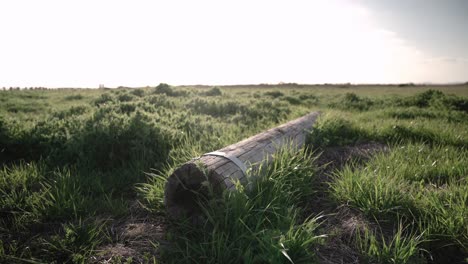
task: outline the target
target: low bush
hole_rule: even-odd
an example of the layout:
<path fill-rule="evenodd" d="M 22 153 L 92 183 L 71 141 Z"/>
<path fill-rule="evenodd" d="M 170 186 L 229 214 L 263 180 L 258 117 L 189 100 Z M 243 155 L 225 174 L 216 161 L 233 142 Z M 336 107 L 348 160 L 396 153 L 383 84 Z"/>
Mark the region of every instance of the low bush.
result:
<path fill-rule="evenodd" d="M 351 110 L 366 111 L 370 109 L 374 104 L 374 103 L 371 99 L 362 97 L 359 96 L 354 93 L 346 93 L 345 95 L 341 97 L 341 99 L 336 102 L 330 103 L 329 105 L 330 107 L 345 110 Z"/>
<path fill-rule="evenodd" d="M 361 141 L 369 139 L 370 136 L 363 130 L 356 126 L 353 122 L 340 118 L 334 117 L 330 118 L 325 117 L 319 121 L 310 132 L 308 136 L 307 143 L 313 148 L 322 148 L 331 146 L 344 145 L 348 145 L 357 143 Z"/>
<path fill-rule="evenodd" d="M 460 111 L 468 114 L 468 99 L 453 95 L 448 95 L 438 90 L 433 90 L 431 89 L 424 92 L 419 93 L 413 96 L 402 99 L 400 98 L 392 100 L 396 106 L 403 106 L 408 107 L 413 106 L 421 108 L 433 108 L 439 111 Z"/>
<path fill-rule="evenodd" d="M 282 98 L 283 100 L 288 102 L 289 103 L 293 105 L 298 105 L 302 103 L 302 102 L 299 98 L 292 96 L 286 96 Z"/>
<path fill-rule="evenodd" d="M 114 98 L 111 94 L 107 93 L 102 93 L 98 98 L 94 100 L 94 104 L 97 106 L 102 106 L 100 105 L 108 104 L 114 102 Z"/>
<path fill-rule="evenodd" d="M 60 111 L 54 112 L 53 111 L 52 116 L 58 118 L 58 119 L 62 119 L 69 118 L 69 117 L 82 115 L 86 113 L 90 112 L 91 109 L 89 107 L 85 106 L 73 106 L 68 109 Z"/>
<path fill-rule="evenodd" d="M 222 94 L 222 92 L 220 88 L 218 87 L 214 87 L 210 89 L 203 93 L 203 95 L 208 96 L 221 96 Z"/>
<path fill-rule="evenodd" d="M 80 94 L 75 94 L 77 95 L 70 95 L 63 98 L 68 101 L 76 100 L 80 100 L 84 99 L 84 96 Z"/>
<path fill-rule="evenodd" d="M 132 89 L 130 93 L 135 96 L 139 97 L 143 97 L 145 95 L 145 91 L 142 89 Z"/>
<path fill-rule="evenodd" d="M 274 98 L 276 98 L 284 96 L 284 93 L 283 93 L 279 91 L 268 91 L 270 92 L 265 92 L 264 95 Z"/>
<path fill-rule="evenodd" d="M 133 100 L 134 100 L 135 96 L 131 95 L 133 94 L 125 93 L 120 94 L 118 97 L 117 96 L 117 100 L 120 102 L 129 102 Z"/>
<path fill-rule="evenodd" d="M 153 93 L 156 94 L 165 94 L 166 96 L 175 97 L 184 97 L 188 95 L 189 93 L 188 91 L 179 89 L 177 90 L 174 88 L 173 88 L 167 84 L 163 83 L 160 83 L 155 89 Z"/>

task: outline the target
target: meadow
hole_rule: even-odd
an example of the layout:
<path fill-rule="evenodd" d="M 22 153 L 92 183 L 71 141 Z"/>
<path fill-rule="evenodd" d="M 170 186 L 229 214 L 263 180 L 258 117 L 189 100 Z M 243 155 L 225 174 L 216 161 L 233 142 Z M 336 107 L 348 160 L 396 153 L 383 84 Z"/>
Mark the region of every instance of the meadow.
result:
<path fill-rule="evenodd" d="M 173 86 L 161 84 L 155 87 L 102 89 L 0 90 L 0 263 L 465 263 L 468 256 L 468 85 L 427 86 L 417 85 L 385 85 L 365 86 L 343 85 L 302 85 L 292 84 L 245 86 Z M 321 111 L 321 116 L 308 135 L 307 146 L 299 151 L 286 147 L 277 153 L 273 162 L 250 174 L 252 189 L 237 185 L 237 190 L 200 204 L 204 221 L 197 225 L 185 220 L 167 219 L 163 202 L 165 179 L 182 163 L 313 111 Z"/>

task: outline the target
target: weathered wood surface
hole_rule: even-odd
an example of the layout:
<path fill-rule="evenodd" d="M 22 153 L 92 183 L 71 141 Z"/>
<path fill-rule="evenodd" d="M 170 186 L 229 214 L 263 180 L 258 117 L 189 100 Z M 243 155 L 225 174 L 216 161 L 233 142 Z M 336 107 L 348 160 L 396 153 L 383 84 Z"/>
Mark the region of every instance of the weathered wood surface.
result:
<path fill-rule="evenodd" d="M 180 167 L 169 177 L 165 187 L 165 193 L 164 202 L 169 215 L 176 218 L 180 217 L 184 215 L 189 216 L 197 214 L 199 209 L 195 198 L 195 193 L 203 193 L 207 195 L 206 183 L 209 182 L 216 193 L 226 189 L 234 189 L 233 182 L 238 181 L 243 184 L 246 182 L 246 176 L 242 169 L 234 162 L 228 158 L 220 156 L 206 154 L 184 164 Z M 235 160 L 240 161 L 248 168 L 254 168 L 266 160 L 271 160 L 273 154 L 280 148 L 286 144 L 290 144 L 298 148 L 302 147 L 305 143 L 307 131 L 310 130 L 318 116 L 318 112 L 314 112 L 307 115 L 261 133 L 216 151 L 221 152 Z"/>

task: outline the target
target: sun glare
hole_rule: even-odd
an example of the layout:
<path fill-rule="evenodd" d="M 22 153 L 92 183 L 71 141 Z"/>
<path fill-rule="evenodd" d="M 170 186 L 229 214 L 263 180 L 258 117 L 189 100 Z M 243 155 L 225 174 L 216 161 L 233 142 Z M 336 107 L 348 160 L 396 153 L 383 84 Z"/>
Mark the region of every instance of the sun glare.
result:
<path fill-rule="evenodd" d="M 395 33 L 379 27 L 375 22 L 370 11 L 356 2 L 334 1 L 238 1 L 226 3 L 222 1 L 143 1 L 133 2 L 109 1 L 83 1 L 72 3 L 60 1 L 18 1 L 0 4 L 0 30 L 2 37 L 0 44 L 0 57 L 1 85 L 85 86 L 94 87 L 101 83 L 111 86 L 125 85 L 141 86 L 162 82 L 177 84 L 213 84 L 299 82 L 303 83 L 344 82 L 400 82 L 424 79 L 424 60 L 428 58 L 422 51 L 410 46 Z"/>

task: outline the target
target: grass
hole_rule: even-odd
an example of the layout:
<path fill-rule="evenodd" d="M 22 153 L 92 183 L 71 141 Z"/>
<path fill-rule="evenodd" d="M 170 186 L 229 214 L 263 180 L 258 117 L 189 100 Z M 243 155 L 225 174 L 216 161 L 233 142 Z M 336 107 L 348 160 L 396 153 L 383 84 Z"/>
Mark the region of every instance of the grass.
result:
<path fill-rule="evenodd" d="M 427 252 L 427 258 L 446 263 L 462 261 L 467 256 L 468 232 L 468 210 L 466 206 L 468 201 L 467 176 L 468 160 L 466 127 L 467 123 L 466 108 L 454 108 L 450 100 L 457 101 L 464 99 L 445 98 L 443 93 L 430 90 L 412 97 L 395 100 L 392 106 L 373 110 L 372 105 L 366 103 L 366 107 L 346 107 L 353 110 L 349 112 L 342 111 L 343 100 L 337 111 L 331 111 L 321 119 L 310 136 L 310 144 L 319 149 L 335 146 L 351 145 L 371 141 L 383 142 L 389 145 L 389 152 L 377 154 L 364 164 L 358 163 L 351 163 L 335 173 L 330 186 L 330 195 L 337 204 L 346 204 L 362 212 L 378 225 L 386 225 L 393 223 L 393 229 L 412 229 L 420 235 L 394 233 L 397 235 L 379 234 L 366 231 L 357 244 L 368 260 L 380 263 L 403 263 L 418 262 L 409 258 L 421 250 Z M 402 250 L 406 247 L 410 248 L 417 247 L 405 258 L 391 255 L 393 250 Z M 408 244 L 392 250 L 394 239 L 399 237 Z M 364 100 L 352 98 L 351 102 L 360 102 Z M 345 94 L 344 100 L 348 100 L 350 96 Z M 394 226 L 398 223 L 404 227 Z"/>
<path fill-rule="evenodd" d="M 315 173 L 315 169 L 311 164 L 312 156 L 304 151 L 298 153 L 285 149 L 275 155 L 275 159 L 271 164 L 249 174 L 250 182 L 245 186 L 237 184 L 235 192 L 226 191 L 223 195 L 221 200 L 205 201 L 201 199 L 200 203 L 203 209 L 202 219 L 198 228 L 194 228 L 193 223 L 187 222 L 174 223 L 169 232 L 169 240 L 174 243 L 174 247 L 165 252 L 167 259 L 178 258 L 181 262 L 200 263 L 255 263 L 259 262 L 276 263 L 312 263 L 315 258 L 314 247 L 321 242 L 323 235 L 318 232 L 319 217 L 311 218 L 303 218 L 300 205 L 311 196 L 311 186 Z"/>
<path fill-rule="evenodd" d="M 421 250 L 421 246 L 424 242 L 423 238 L 423 234 L 417 235 L 408 230 L 400 223 L 389 238 L 385 236 L 380 232 L 367 229 L 359 230 L 355 237 L 356 237 L 356 243 L 358 248 L 363 255 L 366 262 L 377 263 L 425 263 L 422 254 L 426 252 Z"/>
<path fill-rule="evenodd" d="M 319 110 L 323 113 L 308 139 L 309 151 L 281 150 L 270 164 L 250 173 L 249 186 L 237 185 L 237 191 L 224 193 L 218 200 L 199 202 L 204 209 L 198 225 L 185 221 L 170 221 L 164 231 L 164 240 L 151 241 L 159 256 L 144 248 L 134 256 L 114 256 L 114 263 L 162 262 L 235 263 L 311 263 L 319 261 L 318 247 L 333 240 L 321 223 L 328 217 L 309 209 L 319 190 L 315 188 L 318 168 L 315 164 L 316 154 L 331 147 L 352 146 L 359 143 L 380 142 L 389 146 L 389 151 L 377 154 L 364 163 L 350 163 L 335 172 L 326 195 L 337 206 L 348 206 L 363 213 L 375 227 L 357 232 L 349 246 L 358 252 L 363 262 L 402 263 L 457 261 L 467 257 L 467 167 L 468 143 L 467 86 L 400 87 L 396 86 L 315 86 L 287 85 L 247 87 L 174 87 L 161 83 L 158 87 L 87 90 L 83 89 L 0 91 L 0 262 L 15 263 L 86 263 L 95 261 L 102 246 L 124 243 L 114 231 L 115 224 L 133 217 L 129 209 L 135 202 L 141 205 L 148 219 L 164 218 L 163 193 L 165 179 L 178 165 L 203 153 L 215 150 L 312 111 Z"/>

